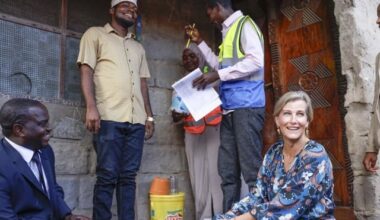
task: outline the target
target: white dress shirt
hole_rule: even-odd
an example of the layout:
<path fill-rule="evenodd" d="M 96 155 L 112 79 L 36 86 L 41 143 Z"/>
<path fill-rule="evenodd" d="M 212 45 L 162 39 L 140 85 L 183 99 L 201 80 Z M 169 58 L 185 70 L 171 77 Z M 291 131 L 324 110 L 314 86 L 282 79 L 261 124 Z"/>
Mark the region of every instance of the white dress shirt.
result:
<path fill-rule="evenodd" d="M 33 160 L 32 162 L 32 158 L 34 154 L 34 151 L 19 145 L 15 143 L 8 139 L 9 138 L 4 137 L 7 142 L 19 153 L 28 165 L 39 183 L 39 173 L 37 165 Z M 46 191 L 49 192 L 49 188 L 48 185 L 47 180 L 44 169 L 41 162 L 41 165 L 41 166 L 44 179 L 44 183 L 46 188 Z M 41 157 L 40 160 L 41 161 Z"/>
<path fill-rule="evenodd" d="M 264 53 L 262 44 L 258 35 L 255 29 L 250 22 L 245 22 L 242 28 L 241 37 L 240 36 L 241 47 L 245 54 L 245 58 L 234 65 L 227 67 L 223 69 L 219 69 L 219 64 L 218 57 L 214 54 L 209 46 L 203 41 L 198 45 L 208 63 L 213 69 L 218 70 L 219 77 L 223 81 L 233 80 L 238 79 L 249 76 L 253 74 L 264 74 Z M 228 31 L 231 27 L 235 21 L 243 15 L 241 11 L 236 11 L 225 20 L 222 25 L 222 35 L 224 39 Z"/>

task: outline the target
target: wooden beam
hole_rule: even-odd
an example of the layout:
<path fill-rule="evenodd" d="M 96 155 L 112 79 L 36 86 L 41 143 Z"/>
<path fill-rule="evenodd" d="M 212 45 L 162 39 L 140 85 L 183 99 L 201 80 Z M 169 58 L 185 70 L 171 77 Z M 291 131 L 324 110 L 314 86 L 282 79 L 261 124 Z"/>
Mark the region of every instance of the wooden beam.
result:
<path fill-rule="evenodd" d="M 34 21 L 21 18 L 13 16 L 8 14 L 2 13 L 0 11 L 0 20 L 2 20 L 30 27 L 54 33 L 61 34 L 61 28 L 59 27 L 52 26 L 45 24 L 39 23 Z M 66 30 L 68 36 L 80 39 L 83 34 L 84 33 L 81 33 L 69 30 Z"/>

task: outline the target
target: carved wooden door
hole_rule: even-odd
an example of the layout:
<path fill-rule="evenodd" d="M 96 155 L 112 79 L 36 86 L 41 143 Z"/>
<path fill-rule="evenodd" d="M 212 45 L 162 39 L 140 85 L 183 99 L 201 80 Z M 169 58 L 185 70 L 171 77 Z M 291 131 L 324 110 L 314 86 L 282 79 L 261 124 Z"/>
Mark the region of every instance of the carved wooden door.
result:
<path fill-rule="evenodd" d="M 345 82 L 340 73 L 339 48 L 335 22 L 333 15 L 333 5 L 332 0 L 267 0 L 268 16 L 268 49 L 271 57 L 267 63 L 266 80 L 268 85 L 272 85 L 267 88 L 268 100 L 267 112 L 271 115 L 274 101 L 283 93 L 290 90 L 302 90 L 308 93 L 312 100 L 314 111 L 314 119 L 310 126 L 310 138 L 322 143 L 329 153 L 334 169 L 335 192 L 334 197 L 337 207 L 335 215 L 338 219 L 355 219 L 352 209 L 352 172 L 345 139 L 343 115 L 344 115 L 343 101 L 345 90 Z M 265 143 L 273 143 L 274 128 L 272 120 L 268 120 L 264 133 Z"/>

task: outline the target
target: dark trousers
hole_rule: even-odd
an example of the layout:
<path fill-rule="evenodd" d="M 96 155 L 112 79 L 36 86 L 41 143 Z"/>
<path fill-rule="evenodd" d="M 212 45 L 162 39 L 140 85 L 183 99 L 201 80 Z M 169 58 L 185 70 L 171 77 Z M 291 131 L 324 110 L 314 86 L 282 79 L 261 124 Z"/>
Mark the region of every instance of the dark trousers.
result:
<path fill-rule="evenodd" d="M 135 219 L 134 207 L 136 186 L 135 179 L 140 166 L 142 155 L 145 130 L 145 126 L 141 124 L 132 124 L 127 122 L 123 123 L 110 121 L 101 121 L 101 125 L 99 133 L 94 136 L 94 144 L 97 155 L 97 165 L 96 170 L 97 180 L 94 188 L 93 207 L 93 220 L 108 220 L 112 218 L 111 210 L 113 194 L 115 187 L 116 192 L 118 219 L 123 220 L 131 220 Z"/>
<path fill-rule="evenodd" d="M 257 175 L 262 162 L 262 157 L 261 153 L 263 144 L 261 132 L 263 128 L 265 112 L 265 108 L 249 108 L 245 109 L 239 109 L 223 116 L 221 124 L 221 132 L 220 136 L 221 140 L 221 144 L 218 155 L 218 172 L 222 179 L 223 203 L 223 211 L 226 212 L 232 207 L 232 204 L 240 200 L 241 181 L 240 177 L 242 173 L 244 179 L 250 189 L 255 186 Z"/>

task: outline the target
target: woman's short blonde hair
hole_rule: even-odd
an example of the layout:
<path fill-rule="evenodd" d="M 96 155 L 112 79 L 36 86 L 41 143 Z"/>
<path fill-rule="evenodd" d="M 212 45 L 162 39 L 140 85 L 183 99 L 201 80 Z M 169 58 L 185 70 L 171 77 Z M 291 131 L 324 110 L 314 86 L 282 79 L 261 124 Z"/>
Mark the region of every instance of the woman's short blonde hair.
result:
<path fill-rule="evenodd" d="M 273 115 L 274 117 L 278 116 L 283 108 L 287 103 L 299 100 L 304 100 L 307 106 L 306 109 L 306 114 L 309 122 L 311 122 L 313 119 L 313 111 L 312 104 L 311 100 L 309 96 L 306 92 L 302 91 L 289 91 L 282 95 L 278 101 L 276 103 L 274 107 L 274 111 Z"/>

